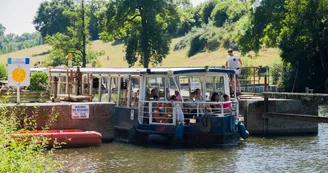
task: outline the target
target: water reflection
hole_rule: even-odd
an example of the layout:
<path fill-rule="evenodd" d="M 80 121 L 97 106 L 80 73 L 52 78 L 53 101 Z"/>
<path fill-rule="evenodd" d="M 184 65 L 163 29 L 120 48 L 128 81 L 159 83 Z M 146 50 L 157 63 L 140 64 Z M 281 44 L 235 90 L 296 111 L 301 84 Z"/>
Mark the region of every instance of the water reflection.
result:
<path fill-rule="evenodd" d="M 57 160 L 64 164 L 64 168 L 58 172 L 71 172 L 75 168 L 79 168 L 77 172 L 170 172 L 287 172 L 324 172 L 328 171 L 328 124 L 319 124 L 319 136 L 305 137 L 259 138 L 252 137 L 237 147 L 230 148 L 190 149 L 173 149 L 135 146 L 127 144 L 117 143 L 104 144 L 100 147 L 91 148 L 65 149 L 56 151 L 55 156 Z"/>

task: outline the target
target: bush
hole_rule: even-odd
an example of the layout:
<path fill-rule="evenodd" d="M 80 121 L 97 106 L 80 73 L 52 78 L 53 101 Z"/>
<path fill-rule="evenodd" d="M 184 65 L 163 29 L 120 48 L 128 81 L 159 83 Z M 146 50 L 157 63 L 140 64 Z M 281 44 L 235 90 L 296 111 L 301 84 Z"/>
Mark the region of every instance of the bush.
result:
<path fill-rule="evenodd" d="M 272 79 L 271 80 L 273 85 L 279 85 L 277 84 L 281 83 L 282 76 L 283 70 L 283 64 L 279 63 L 277 63 L 273 64 L 270 68 L 271 76 Z"/>
<path fill-rule="evenodd" d="M 55 169 L 61 168 L 61 165 L 55 162 L 52 158 L 53 150 L 46 150 L 47 139 L 40 136 L 27 136 L 25 135 L 17 136 L 17 133 L 24 132 L 28 130 L 34 130 L 37 126 L 36 121 L 36 117 L 38 117 L 38 112 L 33 112 L 31 116 L 25 116 L 26 108 L 22 107 L 13 107 L 9 110 L 6 106 L 0 107 L 0 123 L 1 121 L 0 130 L 0 151 L 1 155 L 0 164 L 0 172 L 20 172 L 24 173 L 37 172 L 51 172 Z M 53 110 L 50 113 L 49 123 L 52 123 L 55 118 Z"/>
<path fill-rule="evenodd" d="M 48 75 L 46 73 L 40 72 L 34 72 L 31 77 L 30 82 L 30 86 L 26 89 L 30 90 L 37 91 L 44 91 L 48 89 Z"/>
<path fill-rule="evenodd" d="M 7 68 L 5 64 L 0 63 L 0 78 L 7 78 L 7 74 L 8 76 L 7 72 Z"/>

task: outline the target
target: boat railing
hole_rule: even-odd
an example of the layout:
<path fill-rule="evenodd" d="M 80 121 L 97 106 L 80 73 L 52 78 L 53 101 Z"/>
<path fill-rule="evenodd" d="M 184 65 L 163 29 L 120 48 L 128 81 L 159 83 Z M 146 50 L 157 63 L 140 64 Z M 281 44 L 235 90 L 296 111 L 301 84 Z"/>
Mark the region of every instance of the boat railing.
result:
<path fill-rule="evenodd" d="M 159 101 L 140 101 L 139 105 L 140 107 L 139 120 L 144 124 L 151 124 L 172 125 L 176 125 L 182 118 L 186 122 L 193 122 L 194 118 L 200 116 L 212 116 L 216 117 L 233 116 L 238 117 L 238 100 L 231 100 L 233 101 L 221 102 L 207 102 L 187 101 L 181 102 Z"/>

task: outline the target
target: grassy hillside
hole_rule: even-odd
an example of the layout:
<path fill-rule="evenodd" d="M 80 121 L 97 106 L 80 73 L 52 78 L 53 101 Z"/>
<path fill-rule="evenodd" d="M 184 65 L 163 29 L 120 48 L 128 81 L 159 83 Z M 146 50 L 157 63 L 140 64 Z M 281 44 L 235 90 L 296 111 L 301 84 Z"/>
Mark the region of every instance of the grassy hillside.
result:
<path fill-rule="evenodd" d="M 181 67 L 210 66 L 221 66 L 225 64 L 227 54 L 226 50 L 222 49 L 214 52 L 206 52 L 200 53 L 192 57 L 188 58 L 187 55 L 187 48 L 179 51 L 173 51 L 173 46 L 180 38 L 172 40 L 171 48 L 171 52 L 163 62 L 161 66 L 166 67 Z M 125 56 L 123 44 L 113 46 L 109 43 L 104 43 L 99 40 L 92 43 L 92 49 L 100 51 L 101 50 L 105 50 L 105 55 L 98 58 L 102 65 L 102 67 L 128 67 L 127 63 L 123 60 L 124 54 Z M 44 45 L 19 51 L 2 55 L 0 55 L 0 63 L 6 63 L 6 59 L 9 57 L 17 58 L 30 57 L 31 59 L 31 66 L 38 61 L 43 61 L 46 57 L 48 51 L 52 49 L 47 45 Z M 242 58 L 246 65 L 270 65 L 280 60 L 279 53 L 279 49 L 262 49 L 258 57 L 255 58 L 243 57 Z M 235 54 L 239 54 L 237 51 Z M 109 57 L 109 60 L 106 58 Z"/>

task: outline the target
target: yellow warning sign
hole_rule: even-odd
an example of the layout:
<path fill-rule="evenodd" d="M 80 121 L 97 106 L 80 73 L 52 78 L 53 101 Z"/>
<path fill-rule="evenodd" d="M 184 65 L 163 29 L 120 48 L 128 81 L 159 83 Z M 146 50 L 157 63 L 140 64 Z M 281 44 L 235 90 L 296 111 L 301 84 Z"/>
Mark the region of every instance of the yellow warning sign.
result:
<path fill-rule="evenodd" d="M 19 83 L 23 82 L 26 78 L 26 73 L 24 69 L 20 68 L 17 68 L 13 70 L 12 75 L 13 80 Z"/>
<path fill-rule="evenodd" d="M 72 60 L 73 56 L 72 53 L 68 53 L 68 60 Z"/>

